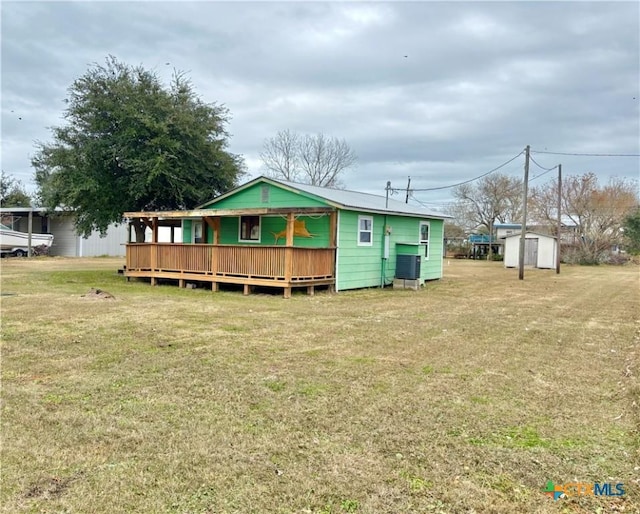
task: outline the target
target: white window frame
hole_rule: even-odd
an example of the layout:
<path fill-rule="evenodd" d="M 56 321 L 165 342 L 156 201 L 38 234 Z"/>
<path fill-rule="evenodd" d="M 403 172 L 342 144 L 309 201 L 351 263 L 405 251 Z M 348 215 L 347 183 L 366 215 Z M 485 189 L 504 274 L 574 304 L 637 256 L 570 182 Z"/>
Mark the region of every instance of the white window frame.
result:
<path fill-rule="evenodd" d="M 425 260 L 429 259 L 430 238 L 431 234 L 430 223 L 429 221 L 420 221 L 419 228 L 418 240 L 420 245 L 425 245 Z M 428 229 L 428 237 L 425 241 L 422 237 L 422 227 L 427 225 Z"/>
<path fill-rule="evenodd" d="M 262 217 L 253 215 L 249 216 L 238 216 L 238 242 L 255 243 L 261 243 L 261 225 Z M 257 239 L 242 239 L 242 218 L 246 218 L 249 217 L 258 217 L 258 226 L 257 224 L 258 230 Z"/>
<path fill-rule="evenodd" d="M 358 216 L 357 235 L 357 246 L 373 246 L 373 229 L 374 223 L 373 216 L 361 215 Z M 370 230 L 363 230 L 361 227 L 361 221 L 370 221 Z M 361 241 L 361 233 L 369 233 L 369 241 L 365 242 Z"/>
<path fill-rule="evenodd" d="M 200 225 L 200 230 L 201 242 L 197 244 L 202 244 L 207 242 L 204 239 L 204 225 L 202 221 L 194 220 L 192 220 L 191 227 L 191 242 L 192 244 L 196 244 L 196 230 L 196 226 Z"/>

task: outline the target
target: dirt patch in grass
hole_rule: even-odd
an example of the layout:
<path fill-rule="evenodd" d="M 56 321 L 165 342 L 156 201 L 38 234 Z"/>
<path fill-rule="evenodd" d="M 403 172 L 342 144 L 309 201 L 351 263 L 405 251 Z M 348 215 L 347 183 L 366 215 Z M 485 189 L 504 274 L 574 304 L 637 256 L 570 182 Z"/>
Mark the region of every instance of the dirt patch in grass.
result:
<path fill-rule="evenodd" d="M 252 296 L 128 282 L 115 271 L 123 262 L 115 259 L 40 259 L 3 262 L 2 289 L 17 295 L 2 297 L 2 512 L 146 512 L 177 513 L 234 512 L 318 513 L 473 512 L 639 512 L 638 385 L 637 348 L 640 338 L 637 267 L 564 267 L 561 274 L 531 269 L 522 281 L 499 263 L 451 261 L 442 280 L 417 291 L 368 290 L 281 299 L 280 294 Z M 576 481 L 625 484 L 623 497 L 577 497 L 554 501 L 541 492 L 548 480 L 558 484 Z M 97 283 L 118 298 L 117 302 L 85 302 L 79 297 Z"/>
<path fill-rule="evenodd" d="M 71 483 L 80 478 L 82 471 L 72 476 L 64 478 L 58 477 L 52 477 L 42 478 L 37 480 L 29 486 L 23 496 L 25 499 L 46 500 L 50 500 L 58 497 L 65 493 L 71 484 Z"/>

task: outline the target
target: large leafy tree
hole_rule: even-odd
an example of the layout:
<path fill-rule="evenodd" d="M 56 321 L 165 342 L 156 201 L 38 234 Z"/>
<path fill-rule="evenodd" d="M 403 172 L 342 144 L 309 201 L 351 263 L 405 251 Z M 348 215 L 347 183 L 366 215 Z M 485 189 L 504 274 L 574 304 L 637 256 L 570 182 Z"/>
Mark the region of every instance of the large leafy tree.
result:
<path fill-rule="evenodd" d="M 32 207 L 32 199 L 26 191 L 22 182 L 3 171 L 0 174 L 0 207 L 8 208 L 11 207 Z"/>
<path fill-rule="evenodd" d="M 228 121 L 228 111 L 222 106 L 203 102 L 196 94 L 190 81 L 182 74 L 175 74 L 169 87 L 164 86 L 156 74 L 141 67 L 129 66 L 110 56 L 104 65 L 95 64 L 70 86 L 64 126 L 53 127 L 53 143 L 38 143 L 38 152 L 32 160 L 41 203 L 47 208 L 64 207 L 74 212 L 78 232 L 86 236 L 95 229 L 104 234 L 109 224 L 121 222 L 125 211 L 168 210 L 191 208 L 234 186 L 244 169 L 242 158 L 227 151 L 228 135 L 225 126 Z M 145 227 L 139 221 L 135 223 L 137 241 L 143 241 Z"/>

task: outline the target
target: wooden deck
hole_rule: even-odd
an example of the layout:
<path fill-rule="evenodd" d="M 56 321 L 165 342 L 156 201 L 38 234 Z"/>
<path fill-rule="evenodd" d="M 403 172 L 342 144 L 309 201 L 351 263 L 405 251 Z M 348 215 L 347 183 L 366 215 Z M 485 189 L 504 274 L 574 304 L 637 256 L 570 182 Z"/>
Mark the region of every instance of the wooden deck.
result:
<path fill-rule="evenodd" d="M 217 290 L 219 283 L 244 284 L 244 294 L 249 294 L 252 286 L 282 287 L 286 298 L 290 297 L 292 287 L 307 287 L 308 294 L 313 294 L 315 285 L 335 285 L 335 248 L 310 248 L 287 246 L 195 244 L 147 243 L 129 243 L 126 248 L 126 265 L 125 276 L 150 278 L 153 285 L 160 278 L 178 280 L 179 286 L 184 287 L 186 281 L 210 282 L 213 291 Z"/>

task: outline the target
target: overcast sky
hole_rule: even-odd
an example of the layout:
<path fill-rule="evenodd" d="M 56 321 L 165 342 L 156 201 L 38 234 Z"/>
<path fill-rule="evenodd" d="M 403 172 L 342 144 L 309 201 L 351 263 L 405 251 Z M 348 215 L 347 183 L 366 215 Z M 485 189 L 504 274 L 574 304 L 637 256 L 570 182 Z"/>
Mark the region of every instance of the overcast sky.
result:
<path fill-rule="evenodd" d="M 230 151 L 243 155 L 252 178 L 263 173 L 259 156 L 264 140 L 285 129 L 345 138 L 358 155 L 358 165 L 342 176 L 347 188 L 382 194 L 389 179 L 394 187 L 405 187 L 409 175 L 415 188 L 440 187 L 478 176 L 520 153 L 528 143 L 534 150 L 579 153 L 640 154 L 640 4 L 636 2 L 470 2 L 347 3 L 269 2 L 5 2 L 1 3 L 2 47 L 2 169 L 33 189 L 31 161 L 35 140 L 51 141 L 49 127 L 61 125 L 67 89 L 93 62 L 103 63 L 109 53 L 121 61 L 154 70 L 167 84 L 174 70 L 187 72 L 202 100 L 224 104 L 230 111 Z M 579 157 L 533 154 L 536 161 L 547 168 L 562 162 L 564 174 L 597 173 L 603 182 L 611 176 L 638 178 L 640 161 L 637 157 Z M 415 199 L 437 209 L 451 199 L 451 189 L 414 193 Z M 502 170 L 522 177 L 524 160 L 521 156 Z M 532 176 L 542 171 L 532 164 Z M 532 183 L 544 183 L 551 173 Z"/>

